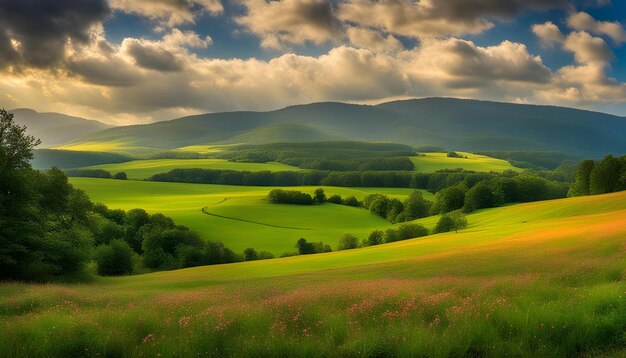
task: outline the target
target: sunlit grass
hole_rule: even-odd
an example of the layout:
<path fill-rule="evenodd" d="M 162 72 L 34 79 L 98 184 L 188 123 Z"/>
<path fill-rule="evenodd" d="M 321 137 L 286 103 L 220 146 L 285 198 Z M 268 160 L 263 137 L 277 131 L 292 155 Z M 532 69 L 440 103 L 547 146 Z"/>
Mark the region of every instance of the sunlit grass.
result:
<path fill-rule="evenodd" d="M 485 172 L 502 172 L 506 170 L 519 170 L 511 165 L 508 161 L 481 155 L 463 152 L 456 152 L 464 158 L 455 158 L 447 157 L 447 153 L 426 153 L 422 156 L 415 156 L 411 158 L 415 166 L 415 170 L 421 172 L 434 172 L 438 170 L 451 169 L 457 169 L 459 168 L 470 171 Z"/>
<path fill-rule="evenodd" d="M 152 213 L 160 212 L 173 218 L 179 224 L 187 226 L 201 234 L 204 239 L 221 241 L 238 253 L 249 247 L 272 252 L 276 255 L 295 251 L 295 242 L 302 237 L 315 241 L 323 241 L 335 247 L 340 237 L 347 233 L 352 233 L 364 239 L 373 229 L 384 229 L 391 226 L 387 221 L 363 209 L 331 204 L 308 206 L 284 205 L 271 204 L 264 199 L 272 187 L 261 187 L 170 183 L 84 178 L 70 178 L 71 183 L 84 190 L 95 201 L 104 203 L 112 208 L 129 209 L 140 207 Z M 370 193 L 382 193 L 403 199 L 413 190 L 409 189 L 389 188 L 349 188 L 325 187 L 327 195 L 339 194 L 345 197 L 353 195 L 359 199 Z M 228 219 L 207 215 L 201 211 L 205 207 L 208 212 L 224 216 L 277 226 L 287 226 L 291 228 L 282 228 Z M 307 192 L 312 194 L 317 187 L 294 187 L 293 189 Z M 424 192 L 426 198 L 432 199 L 432 194 Z"/>
<path fill-rule="evenodd" d="M 204 267 L 129 277 L 98 279 L 93 283 L 77 285 L 36 285 L 15 283 L 0 285 L 0 356 L 61 355 L 112 355 L 181 356 L 204 355 L 247 356 L 287 355 L 302 356 L 540 356 L 556 357 L 624 354 L 626 323 L 626 193 L 607 195 L 510 206 L 469 214 L 470 228 L 463 231 L 363 249 L 302 257 Z"/>

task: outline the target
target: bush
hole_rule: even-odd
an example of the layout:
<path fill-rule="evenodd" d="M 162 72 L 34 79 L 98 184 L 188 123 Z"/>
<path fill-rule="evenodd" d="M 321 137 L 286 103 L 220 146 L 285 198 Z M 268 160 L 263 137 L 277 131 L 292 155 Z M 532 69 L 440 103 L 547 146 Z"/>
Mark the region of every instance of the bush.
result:
<path fill-rule="evenodd" d="M 258 256 L 256 250 L 253 248 L 246 248 L 244 251 L 244 261 L 250 261 L 257 260 L 258 258 Z"/>
<path fill-rule="evenodd" d="M 97 265 L 97 273 L 104 276 L 112 276 L 132 274 L 133 266 L 133 251 L 127 243 L 118 239 L 111 240 L 110 244 L 101 245 L 97 248 L 95 257 Z"/>
<path fill-rule="evenodd" d="M 127 180 L 127 174 L 124 172 L 117 172 L 113 177 L 113 179 L 122 180 Z"/>
<path fill-rule="evenodd" d="M 324 203 L 326 200 L 326 195 L 323 189 L 321 188 L 319 188 L 315 190 L 313 198 L 314 198 L 314 200 L 320 203 Z"/>
<path fill-rule="evenodd" d="M 376 231 L 372 231 L 369 235 L 368 238 L 363 241 L 363 246 L 372 246 L 382 244 L 384 241 L 384 233 L 380 230 L 374 230 Z"/>
<path fill-rule="evenodd" d="M 354 196 L 350 196 L 344 199 L 343 204 L 348 206 L 357 207 L 359 206 L 359 201 Z"/>
<path fill-rule="evenodd" d="M 335 204 L 342 204 L 342 199 L 340 195 L 336 194 L 332 195 L 327 199 L 327 202 Z"/>
<path fill-rule="evenodd" d="M 463 157 L 456 152 L 454 151 L 450 151 L 447 153 L 447 157 L 452 158 L 461 158 Z"/>
<path fill-rule="evenodd" d="M 355 236 L 351 234 L 344 234 L 340 239 L 338 245 L 338 250 L 344 250 L 355 249 L 359 247 L 359 239 Z"/>

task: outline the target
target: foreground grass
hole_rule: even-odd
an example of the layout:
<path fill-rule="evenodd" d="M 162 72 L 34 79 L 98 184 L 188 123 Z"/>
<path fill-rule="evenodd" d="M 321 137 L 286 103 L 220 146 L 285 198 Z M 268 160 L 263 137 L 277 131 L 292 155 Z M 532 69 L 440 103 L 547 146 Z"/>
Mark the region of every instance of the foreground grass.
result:
<path fill-rule="evenodd" d="M 71 178 L 70 182 L 77 187 L 83 189 L 95 201 L 104 203 L 112 208 L 130 209 L 139 207 L 153 213 L 160 212 L 175 219 L 177 223 L 187 226 L 200 233 L 204 239 L 221 241 L 237 252 L 241 252 L 248 247 L 271 252 L 277 255 L 287 252 L 293 252 L 295 243 L 301 237 L 314 241 L 323 241 L 335 247 L 340 237 L 347 233 L 352 233 L 364 239 L 372 230 L 387 228 L 391 226 L 387 221 L 363 209 L 331 204 L 308 206 L 286 205 L 271 204 L 264 199 L 272 187 L 264 187 L 166 183 L 85 178 Z M 339 194 L 345 197 L 352 195 L 360 199 L 370 193 L 382 193 L 404 199 L 412 189 L 376 188 L 349 188 L 325 187 L 327 195 Z M 283 228 L 233 220 L 204 214 L 203 207 L 208 213 L 276 226 L 291 227 Z M 317 187 L 295 187 L 290 189 L 306 191 L 312 194 Z M 432 199 L 432 194 L 423 192 L 427 198 Z"/>
<path fill-rule="evenodd" d="M 163 173 L 175 169 L 184 169 L 195 168 L 225 170 L 250 171 L 301 171 L 299 168 L 279 163 L 252 163 L 232 162 L 222 159 L 155 159 L 153 160 L 139 160 L 122 163 L 107 164 L 85 167 L 80 169 L 102 169 L 114 174 L 118 172 L 125 172 L 129 179 L 146 179 L 155 174 Z"/>
<path fill-rule="evenodd" d="M 415 166 L 415 171 L 430 173 L 440 170 L 451 169 L 457 169 L 459 168 L 470 171 L 483 172 L 502 172 L 508 170 L 520 170 L 511 165 L 508 161 L 481 155 L 463 152 L 456 152 L 464 158 L 451 158 L 447 157 L 447 153 L 426 153 L 422 156 L 410 157 Z"/>
<path fill-rule="evenodd" d="M 260 356 L 544 356 L 548 357 L 618 355 L 626 354 L 626 193 L 510 206 L 471 214 L 469 230 L 357 250 L 282 259 L 206 267 L 128 277 L 101 279 L 81 285 L 38 285 L 14 283 L 0 285 L 0 356 Z"/>

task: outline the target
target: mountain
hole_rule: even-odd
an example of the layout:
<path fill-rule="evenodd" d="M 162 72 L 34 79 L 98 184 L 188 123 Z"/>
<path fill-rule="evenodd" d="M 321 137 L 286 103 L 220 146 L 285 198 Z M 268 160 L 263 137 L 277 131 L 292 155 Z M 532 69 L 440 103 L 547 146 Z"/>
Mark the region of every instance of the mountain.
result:
<path fill-rule="evenodd" d="M 561 151 L 582 156 L 601 156 L 607 153 L 626 153 L 626 118 L 595 112 L 559 107 L 516 104 L 446 98 L 427 98 L 389 102 L 374 106 L 337 103 L 321 103 L 293 106 L 270 112 L 229 112 L 197 115 L 145 125 L 117 127 L 90 134 L 64 147 L 70 149 L 96 147 L 94 143 L 115 143 L 116 147 L 165 149 L 204 144 L 261 143 L 285 141 L 353 140 L 370 141 L 385 141 L 416 145 L 432 144 L 447 148 L 474 151 L 519 151 L 524 150 Z"/>
<path fill-rule="evenodd" d="M 113 127 L 97 121 L 67 115 L 58 113 L 39 113 L 31 109 L 21 108 L 8 111 L 14 114 L 14 118 L 16 123 L 27 126 L 27 133 L 41 139 L 41 147 L 46 148 L 56 146 L 64 143 L 104 129 Z"/>

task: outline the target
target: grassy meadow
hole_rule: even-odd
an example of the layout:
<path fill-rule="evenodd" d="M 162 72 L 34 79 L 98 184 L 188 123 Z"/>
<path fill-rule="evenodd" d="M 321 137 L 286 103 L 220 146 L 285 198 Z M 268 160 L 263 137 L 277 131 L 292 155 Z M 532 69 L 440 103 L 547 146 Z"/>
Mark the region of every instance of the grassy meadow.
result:
<path fill-rule="evenodd" d="M 100 169 L 105 170 L 113 174 L 119 172 L 125 172 L 129 179 L 146 179 L 155 174 L 167 172 L 174 169 L 187 169 L 194 168 L 224 170 L 251 171 L 299 171 L 302 169 L 280 163 L 254 163 L 232 162 L 222 159 L 154 159 L 152 160 L 139 160 L 121 163 L 107 164 L 97 165 L 85 167 L 80 169 Z"/>
<path fill-rule="evenodd" d="M 462 231 L 361 249 L 280 259 L 212 266 L 115 278 L 97 278 L 90 284 L 38 284 L 5 283 L 0 285 L 0 355 L 5 356 L 212 356 L 408 356 L 623 356 L 626 352 L 626 240 L 626 192 L 614 194 L 531 203 L 484 210 L 468 215 L 469 228 Z M 434 223 L 433 217 L 420 220 L 429 227 Z"/>
<path fill-rule="evenodd" d="M 447 153 L 425 153 L 421 156 L 413 156 L 411 159 L 415 166 L 415 171 L 429 173 L 446 169 L 456 169 L 460 168 L 468 171 L 485 172 L 502 172 L 506 170 L 519 170 L 510 164 L 508 161 L 481 155 L 464 152 L 457 152 L 462 158 L 447 157 Z"/>
<path fill-rule="evenodd" d="M 196 231 L 205 239 L 221 241 L 233 250 L 240 252 L 249 247 L 270 252 L 276 255 L 295 251 L 294 245 L 299 238 L 303 237 L 310 241 L 321 241 L 335 247 L 342 234 L 351 233 L 364 239 L 372 230 L 390 227 L 390 223 L 364 209 L 326 203 L 321 205 L 305 206 L 271 204 L 264 199 L 272 187 L 262 187 L 171 183 L 84 178 L 71 178 L 70 182 L 77 187 L 86 191 L 92 200 L 103 203 L 112 208 L 129 209 L 140 207 L 152 213 L 159 212 L 171 217 L 179 224 L 187 226 Z M 352 188 L 324 187 L 327 195 L 338 194 L 343 197 L 354 196 L 359 199 L 370 193 L 380 193 L 404 199 L 413 189 L 389 188 Z M 293 187 L 289 189 L 312 193 L 318 187 Z M 425 198 L 432 200 L 433 194 L 423 191 Z"/>

